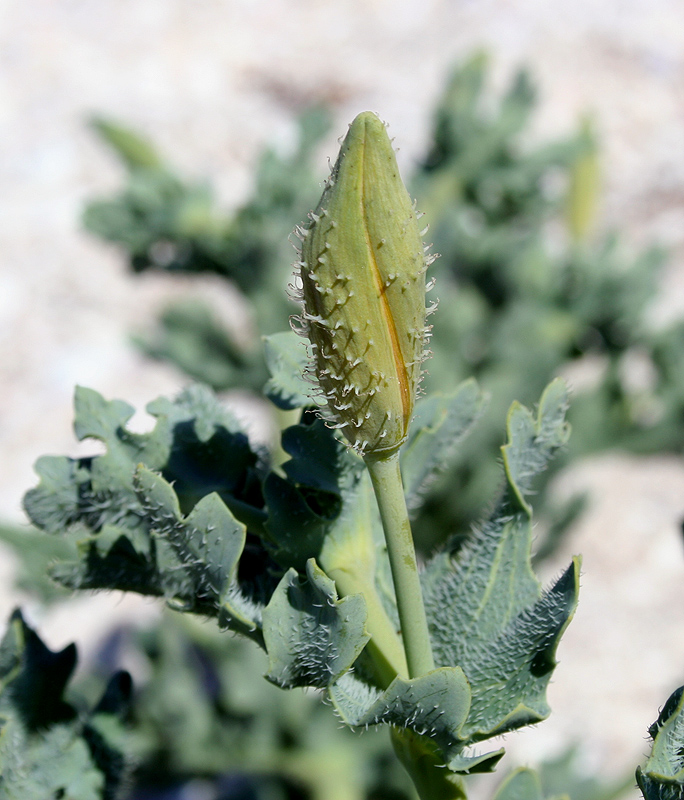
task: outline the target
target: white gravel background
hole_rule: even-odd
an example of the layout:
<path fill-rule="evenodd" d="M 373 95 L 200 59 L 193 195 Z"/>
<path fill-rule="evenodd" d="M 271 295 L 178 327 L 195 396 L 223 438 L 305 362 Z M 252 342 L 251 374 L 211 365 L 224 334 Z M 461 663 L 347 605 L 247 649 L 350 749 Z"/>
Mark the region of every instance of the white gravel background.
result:
<path fill-rule="evenodd" d="M 264 144 L 292 142 L 294 109 L 315 97 L 335 102 L 338 124 L 321 157 L 321 173 L 347 123 L 359 110 L 372 109 L 389 121 L 405 168 L 422 152 L 430 110 L 451 64 L 480 46 L 491 50 L 494 84 L 502 87 L 521 61 L 531 66 L 543 96 L 533 134 L 539 138 L 566 132 L 583 112 L 593 113 L 603 140 L 604 225 L 621 227 L 633 247 L 656 236 L 674 250 L 652 318 L 658 324 L 684 311 L 684 8 L 679 0 L 545 0 L 342 0 L 328 3 L 311 0 L 61 0 L 0 0 L 0 517 L 21 520 L 21 494 L 34 483 L 32 464 L 41 453 L 84 452 L 70 433 L 72 388 L 78 382 L 141 407 L 157 395 L 176 392 L 183 380 L 170 368 L 144 361 L 127 343 L 128 332 L 149 320 L 164 300 L 187 290 L 188 284 L 158 276 L 130 278 L 118 253 L 87 237 L 78 227 L 85 198 L 119 187 L 122 171 L 84 125 L 92 112 L 103 112 L 150 133 L 168 155 L 190 175 L 210 176 L 227 207 L 249 192 L 252 166 Z M 615 776 L 633 767 L 647 749 L 644 732 L 671 690 L 684 681 L 684 548 L 677 524 L 684 515 L 684 464 L 673 456 L 637 460 L 612 454 L 577 466 L 560 481 L 559 491 L 585 486 L 594 492 L 593 507 L 567 546 L 585 555 L 581 607 L 561 646 L 559 667 L 549 694 L 555 714 L 539 728 L 508 737 L 509 763 L 535 760 L 577 740 L 587 766 Z M 137 599 L 102 594 L 47 612 L 32 609 L 46 639 L 56 648 L 75 638 L 87 651 L 109 618 L 154 616 L 157 606 Z M 0 617 L 17 601 L 10 590 L 11 559 L 1 556 Z M 203 288 L 225 302 L 225 289 L 207 280 Z"/>

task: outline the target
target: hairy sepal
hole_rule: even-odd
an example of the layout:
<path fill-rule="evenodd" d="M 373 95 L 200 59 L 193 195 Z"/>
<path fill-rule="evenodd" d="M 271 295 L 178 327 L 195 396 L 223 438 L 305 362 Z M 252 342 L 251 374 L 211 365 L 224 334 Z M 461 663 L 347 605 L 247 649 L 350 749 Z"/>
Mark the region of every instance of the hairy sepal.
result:
<path fill-rule="evenodd" d="M 406 438 L 418 387 L 427 334 L 425 300 L 426 259 L 415 210 L 400 177 L 393 150 L 383 123 L 373 113 L 363 112 L 352 123 L 322 197 L 308 227 L 300 231 L 303 238 L 299 268 L 299 283 L 303 307 L 301 322 L 311 345 L 314 375 L 327 406 L 329 419 L 342 429 L 350 444 L 361 453 L 393 452 Z"/>

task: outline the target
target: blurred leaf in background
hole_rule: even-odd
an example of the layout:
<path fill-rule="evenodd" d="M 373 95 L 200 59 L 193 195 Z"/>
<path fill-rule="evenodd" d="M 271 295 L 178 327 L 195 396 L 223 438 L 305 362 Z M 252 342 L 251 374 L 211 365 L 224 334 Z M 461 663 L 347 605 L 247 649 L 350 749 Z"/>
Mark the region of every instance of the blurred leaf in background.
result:
<path fill-rule="evenodd" d="M 207 782 L 209 797 L 248 797 L 260 800 L 307 798 L 314 800 L 407 800 L 411 797 L 408 780 L 392 753 L 384 736 L 372 732 L 361 738 L 339 724 L 317 695 L 299 690 L 285 692 L 261 678 L 269 666 L 263 653 L 243 640 L 228 638 L 214 627 L 184 615 L 166 613 L 158 627 L 143 630 L 121 629 L 112 633 L 100 648 L 100 670 L 103 674 L 123 657 L 138 663 L 143 677 L 137 681 L 132 729 L 141 745 L 131 800 L 155 797 L 162 787 L 179 791 L 200 778 Z"/>
<path fill-rule="evenodd" d="M 49 575 L 49 567 L 57 561 L 72 560 L 76 555 L 77 550 L 75 542 L 66 537 L 55 537 L 47 536 L 41 531 L 27 525 L 15 525 L 8 523 L 0 523 L 0 541 L 6 545 L 16 558 L 16 571 L 14 577 L 15 588 L 46 604 L 69 597 L 69 591 L 57 584 Z"/>
<path fill-rule="evenodd" d="M 330 126 L 329 112 L 317 105 L 300 114 L 298 145 L 292 154 L 282 156 L 269 148 L 257 164 L 252 198 L 230 215 L 218 211 L 208 183 L 184 181 L 167 165 L 151 142 L 118 123 L 100 118 L 93 120 L 94 131 L 114 150 L 129 171 L 125 189 L 113 198 L 91 201 L 84 212 L 83 223 L 88 231 L 121 247 L 127 255 L 132 271 L 161 270 L 173 273 L 212 273 L 231 281 L 245 298 L 258 325 L 253 342 L 243 343 L 217 322 L 216 312 L 197 299 L 182 302 L 166 308 L 155 331 L 138 334 L 138 342 L 148 354 L 175 362 L 183 371 L 217 389 L 240 387 L 259 391 L 266 377 L 258 334 L 269 334 L 284 329 L 294 308 L 288 301 L 286 290 L 295 253 L 288 239 L 295 225 L 316 202 L 320 187 L 311 160 L 318 144 Z"/>
<path fill-rule="evenodd" d="M 414 177 L 413 188 L 428 219 L 435 251 L 442 254 L 433 267 L 440 304 L 426 383 L 428 390 L 474 375 L 491 400 L 488 409 L 416 521 L 417 534 L 424 547 L 432 547 L 447 530 L 466 531 L 490 496 L 500 435 L 496 422 L 514 399 L 530 404 L 554 374 L 578 375 L 569 414 L 573 430 L 566 458 L 618 446 L 640 451 L 679 450 L 684 443 L 684 400 L 679 373 L 661 349 L 681 332 L 655 332 L 646 325 L 646 310 L 655 296 L 664 254 L 655 247 L 630 256 L 615 234 L 599 235 L 597 215 L 599 183 L 596 136 L 589 122 L 583 120 L 577 133 L 560 141 L 533 146 L 526 135 L 536 96 L 530 77 L 522 70 L 496 104 L 486 88 L 487 58 L 480 53 L 455 70 L 434 115 L 431 147 Z M 582 506 L 576 497 L 564 508 L 544 509 L 543 485 L 535 505 L 544 511 L 554 536 L 541 546 L 548 555 Z M 652 385 L 635 387 L 628 368 L 637 356 L 653 374 Z M 582 379 L 592 369 L 598 373 L 593 383 Z M 566 461 L 561 458 L 546 480 Z"/>
<path fill-rule="evenodd" d="M 0 646 L 0 795 L 7 800 L 45 800 L 49 798 L 68 798 L 72 800 L 116 800 L 126 783 L 132 766 L 129 749 L 131 744 L 122 721 L 127 712 L 131 689 L 130 675 L 120 671 L 110 678 L 100 699 L 92 708 L 78 708 L 77 701 L 65 694 L 76 663 L 76 650 L 73 644 L 58 652 L 51 652 L 23 619 L 19 611 L 14 611 Z"/>

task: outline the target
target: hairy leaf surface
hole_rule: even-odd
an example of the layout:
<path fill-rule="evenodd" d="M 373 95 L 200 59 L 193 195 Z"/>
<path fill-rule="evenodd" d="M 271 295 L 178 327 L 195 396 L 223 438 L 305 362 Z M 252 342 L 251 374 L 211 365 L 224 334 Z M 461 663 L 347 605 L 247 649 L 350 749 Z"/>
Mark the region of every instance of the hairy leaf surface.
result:
<path fill-rule="evenodd" d="M 418 678 L 409 680 L 397 677 L 384 692 L 367 686 L 350 673 L 345 674 L 330 690 L 332 701 L 341 718 L 348 724 L 355 727 L 374 725 L 383 723 L 410 730 L 419 735 L 427 737 L 438 747 L 448 768 L 456 772 L 467 772 L 491 769 L 503 754 L 502 750 L 480 756 L 464 754 L 463 749 L 467 743 L 461 731 L 467 718 L 471 695 L 467 679 L 460 668 L 442 667 Z"/>
<path fill-rule="evenodd" d="M 370 638 L 365 630 L 366 610 L 362 595 L 358 594 L 339 600 L 333 581 L 311 559 L 306 563 L 306 576 L 302 578 L 291 568 L 284 576 L 263 613 L 264 638 L 269 657 L 268 679 L 284 688 L 303 686 L 327 687 L 350 668 Z"/>
<path fill-rule="evenodd" d="M 245 544 L 245 527 L 236 520 L 215 492 L 201 499 L 186 518 L 182 516 L 175 491 L 162 477 L 141 466 L 134 475 L 136 488 L 150 533 L 154 537 L 163 591 L 170 605 L 178 610 L 203 611 L 219 616 L 222 625 L 262 640 L 258 631 L 261 621 L 260 608 L 243 597 L 236 580 L 238 563 Z"/>
<path fill-rule="evenodd" d="M 679 687 L 668 699 L 657 720 L 648 730 L 653 741 L 652 752 L 643 768 L 639 767 L 636 773 L 637 782 L 646 800 L 680 800 L 684 795 L 684 687 Z"/>
<path fill-rule="evenodd" d="M 462 733 L 474 742 L 545 718 L 549 712 L 544 693 L 555 664 L 556 645 L 574 610 L 577 595 L 579 564 L 575 561 L 551 588 L 544 593 L 530 566 L 531 532 L 531 508 L 528 501 L 532 479 L 566 440 L 569 432 L 563 416 L 567 403 L 565 386 L 557 380 L 544 392 L 536 419 L 524 407 L 514 403 L 508 417 L 508 442 L 502 449 L 508 486 L 491 519 L 475 529 L 464 545 L 455 554 L 448 549 L 434 557 L 422 575 L 426 608 L 437 666 L 462 666 L 472 690 L 472 703 Z"/>
<path fill-rule="evenodd" d="M 105 443 L 106 453 L 91 458 L 75 459 L 54 457 L 40 460 L 36 466 L 42 482 L 25 496 L 25 508 L 35 524 L 50 533 L 68 533 L 79 540 L 79 560 L 59 563 L 53 569 L 53 576 L 71 588 L 113 588 L 166 597 L 181 607 L 221 616 L 222 624 L 253 632 L 259 617 L 260 599 L 242 593 L 235 579 L 237 562 L 245 542 L 245 527 L 258 532 L 265 517 L 260 483 L 261 461 L 236 421 L 205 387 L 195 386 L 184 391 L 174 402 L 161 397 L 146 408 L 157 420 L 152 432 L 137 434 L 125 427 L 134 410 L 122 401 L 107 401 L 91 389 L 77 389 L 75 427 L 78 438 L 95 438 Z M 272 564 L 261 547 L 262 558 L 250 559 L 250 586 L 257 586 Z M 251 536 L 250 549 L 259 548 L 258 538 Z M 141 462 L 148 469 L 136 471 Z"/>

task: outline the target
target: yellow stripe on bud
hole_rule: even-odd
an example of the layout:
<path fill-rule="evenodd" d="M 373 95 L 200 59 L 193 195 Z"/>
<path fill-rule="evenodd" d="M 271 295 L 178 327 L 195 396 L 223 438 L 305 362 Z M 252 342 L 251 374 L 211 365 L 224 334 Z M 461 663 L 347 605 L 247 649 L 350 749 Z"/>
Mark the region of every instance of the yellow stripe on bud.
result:
<path fill-rule="evenodd" d="M 331 176 L 308 228 L 299 231 L 302 237 L 300 272 L 303 306 L 302 325 L 311 344 L 315 376 L 328 405 L 330 420 L 341 428 L 352 446 L 364 455 L 394 452 L 406 438 L 420 376 L 427 334 L 425 299 L 426 259 L 415 210 L 400 177 L 395 155 L 383 123 L 371 112 L 363 112 L 351 124 Z"/>

